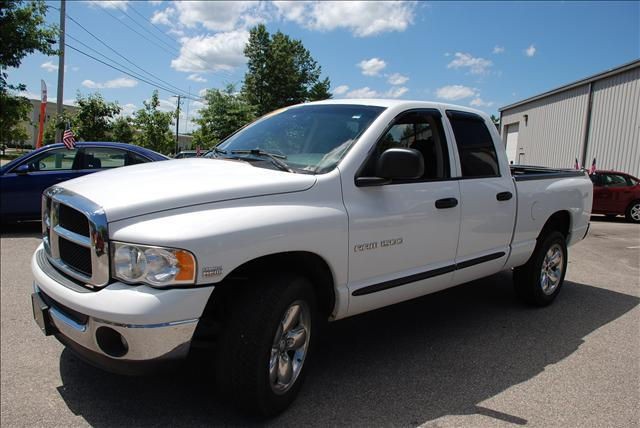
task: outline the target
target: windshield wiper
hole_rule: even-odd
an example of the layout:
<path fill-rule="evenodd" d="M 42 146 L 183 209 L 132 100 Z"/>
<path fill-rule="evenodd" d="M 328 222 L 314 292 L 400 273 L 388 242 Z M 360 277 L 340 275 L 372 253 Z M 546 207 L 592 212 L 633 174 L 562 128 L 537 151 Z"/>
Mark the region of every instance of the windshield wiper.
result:
<path fill-rule="evenodd" d="M 256 156 L 266 157 L 270 159 L 274 165 L 276 165 L 280 169 L 288 172 L 295 173 L 295 171 L 286 164 L 282 159 L 288 158 L 284 155 L 270 153 L 261 149 L 255 148 L 257 149 L 241 150 L 233 150 L 229 152 L 232 154 L 250 154 Z"/>

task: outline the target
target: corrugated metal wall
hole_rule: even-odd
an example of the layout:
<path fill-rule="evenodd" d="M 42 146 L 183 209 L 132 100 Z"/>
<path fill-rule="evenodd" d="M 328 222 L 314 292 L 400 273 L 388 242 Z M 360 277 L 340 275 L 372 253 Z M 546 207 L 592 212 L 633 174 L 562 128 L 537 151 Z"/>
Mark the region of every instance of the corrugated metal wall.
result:
<path fill-rule="evenodd" d="M 525 153 L 520 158 L 523 164 L 562 168 L 572 168 L 575 163 L 575 158 L 581 159 L 584 136 L 584 128 L 588 104 L 588 84 L 575 88 L 504 111 L 502 118 L 502 131 L 503 141 L 506 145 L 506 126 L 519 121 L 518 153 Z M 524 114 L 529 115 L 525 124 Z"/>
<path fill-rule="evenodd" d="M 582 162 L 585 126 L 587 117 L 589 83 L 503 111 L 502 118 L 502 134 L 505 145 L 508 124 L 519 122 L 518 150 L 525 155 L 520 157 L 525 164 L 564 168 L 573 168 L 576 157 Z M 640 68 L 636 68 L 596 81 L 592 83 L 592 105 L 589 136 L 586 155 L 585 166 L 589 167 L 593 158 L 596 158 L 597 168 L 623 171 L 640 177 Z M 528 124 L 524 124 L 524 115 L 528 115 Z"/>
<path fill-rule="evenodd" d="M 593 83 L 591 123 L 587 148 L 587 164 L 591 165 L 591 161 L 595 156 L 597 168 L 619 170 L 636 176 L 640 175 L 640 68 L 628 71 Z"/>

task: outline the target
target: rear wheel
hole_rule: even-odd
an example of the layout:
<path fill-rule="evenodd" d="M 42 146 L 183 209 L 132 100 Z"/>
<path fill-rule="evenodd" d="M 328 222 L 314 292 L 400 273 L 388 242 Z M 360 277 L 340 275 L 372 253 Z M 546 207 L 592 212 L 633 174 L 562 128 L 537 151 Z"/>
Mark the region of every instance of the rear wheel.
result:
<path fill-rule="evenodd" d="M 514 269 L 514 285 L 516 293 L 520 299 L 529 304 L 540 306 L 545 306 L 551 303 L 557 296 L 563 284 L 567 265 L 567 249 L 564 235 L 556 231 L 552 231 L 541 238 L 535 248 L 534 253 L 526 264 Z"/>
<path fill-rule="evenodd" d="M 634 223 L 640 223 L 640 200 L 636 200 L 631 203 L 627 209 L 626 213 L 626 217 L 627 221 Z"/>
<path fill-rule="evenodd" d="M 257 282 L 244 290 L 236 296 L 231 314 L 219 343 L 217 359 L 217 379 L 222 398 L 228 399 L 243 410 L 262 416 L 274 416 L 288 407 L 298 394 L 303 381 L 309 354 L 312 348 L 317 319 L 315 294 L 311 283 L 304 277 L 286 274 L 276 276 Z"/>

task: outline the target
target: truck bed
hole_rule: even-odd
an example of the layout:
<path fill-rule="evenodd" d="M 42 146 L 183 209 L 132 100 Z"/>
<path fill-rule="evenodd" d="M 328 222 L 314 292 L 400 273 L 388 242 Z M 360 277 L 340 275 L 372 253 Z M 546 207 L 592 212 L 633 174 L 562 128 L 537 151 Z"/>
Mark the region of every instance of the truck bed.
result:
<path fill-rule="evenodd" d="M 539 180 L 559 178 L 579 177 L 585 175 L 586 171 L 582 169 L 581 170 L 569 169 L 554 169 L 545 167 L 535 166 L 511 165 L 510 167 L 511 173 L 516 181 Z"/>

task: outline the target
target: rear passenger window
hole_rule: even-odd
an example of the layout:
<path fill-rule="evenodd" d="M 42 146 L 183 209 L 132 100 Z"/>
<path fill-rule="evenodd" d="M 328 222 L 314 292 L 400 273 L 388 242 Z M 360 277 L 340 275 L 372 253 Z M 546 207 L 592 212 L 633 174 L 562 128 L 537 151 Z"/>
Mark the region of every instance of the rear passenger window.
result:
<path fill-rule="evenodd" d="M 463 177 L 471 178 L 484 177 L 492 177 L 499 176 L 499 169 L 497 157 L 492 137 L 485 125 L 484 121 L 478 116 L 474 114 L 462 113 L 447 111 L 454 134 L 461 163 Z"/>

